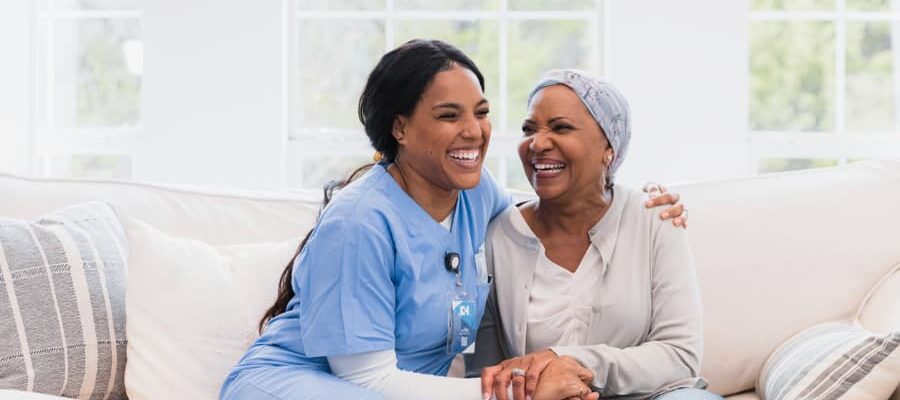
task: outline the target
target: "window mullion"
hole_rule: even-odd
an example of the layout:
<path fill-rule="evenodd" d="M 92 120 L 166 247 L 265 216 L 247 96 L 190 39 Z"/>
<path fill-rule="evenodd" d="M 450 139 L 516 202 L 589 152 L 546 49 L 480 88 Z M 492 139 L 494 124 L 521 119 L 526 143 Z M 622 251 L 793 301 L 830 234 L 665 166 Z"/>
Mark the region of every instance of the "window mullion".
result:
<path fill-rule="evenodd" d="M 609 30 L 604 28 L 609 26 L 608 7 L 608 2 L 604 0 L 596 0 L 596 5 L 592 22 L 593 48 L 594 54 L 592 55 L 598 75 L 605 76 L 608 71 L 606 63 L 608 47 L 609 43 L 607 34 Z"/>
<path fill-rule="evenodd" d="M 845 120 L 846 72 L 846 29 L 845 0 L 837 0 L 838 10 L 838 17 L 835 22 L 836 26 L 835 45 L 835 132 L 839 134 L 844 134 L 846 125 Z"/>
<path fill-rule="evenodd" d="M 280 161 L 281 165 L 280 176 L 281 187 L 288 187 L 288 161 L 290 156 L 287 149 L 293 124 L 289 102 L 290 96 L 290 89 L 294 83 L 291 70 L 296 65 L 295 60 L 294 42 L 297 37 L 295 30 L 296 23 L 293 13 L 295 3 L 291 0 L 282 0 L 281 33 L 281 91 L 280 95 L 281 105 L 281 122 L 280 126 L 281 132 Z"/>
<path fill-rule="evenodd" d="M 509 98 L 508 94 L 509 82 L 509 74 L 508 70 L 509 66 L 509 0 L 500 0 L 500 8 L 498 21 L 499 39 L 499 69 L 498 73 L 499 81 L 499 123 L 498 125 L 503 136 L 511 135 L 508 119 Z M 501 185 L 508 186 L 508 157 L 505 156 L 502 151 L 498 152 L 494 153 L 500 153 L 498 160 L 498 176 L 496 177 Z M 495 150 L 499 146 L 493 146 Z"/>
<path fill-rule="evenodd" d="M 384 21 L 385 37 L 385 52 L 389 52 L 393 49 L 396 35 L 395 16 L 395 0 L 385 0 L 386 14 Z"/>

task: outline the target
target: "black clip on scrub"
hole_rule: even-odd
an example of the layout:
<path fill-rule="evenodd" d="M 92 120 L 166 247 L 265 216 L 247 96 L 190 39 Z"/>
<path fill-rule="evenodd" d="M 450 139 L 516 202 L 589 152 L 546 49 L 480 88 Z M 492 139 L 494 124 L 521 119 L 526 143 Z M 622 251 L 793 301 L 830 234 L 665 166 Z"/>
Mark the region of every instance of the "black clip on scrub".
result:
<path fill-rule="evenodd" d="M 445 268 L 450 272 L 455 274 L 455 283 L 452 290 L 448 291 L 449 309 L 447 349 L 449 354 L 458 354 L 470 346 L 474 341 L 476 318 L 476 303 L 474 299 L 465 289 L 461 275 L 461 263 L 460 254 L 453 252 L 445 253 L 444 262 Z"/>

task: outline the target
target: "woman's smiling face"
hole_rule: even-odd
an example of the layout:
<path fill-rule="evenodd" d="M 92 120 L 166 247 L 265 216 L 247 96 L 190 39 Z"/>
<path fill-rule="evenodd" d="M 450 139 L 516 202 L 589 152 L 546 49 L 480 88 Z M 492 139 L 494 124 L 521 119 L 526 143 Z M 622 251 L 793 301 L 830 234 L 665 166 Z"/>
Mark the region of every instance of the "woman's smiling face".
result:
<path fill-rule="evenodd" d="M 411 115 L 398 117 L 393 132 L 399 143 L 398 160 L 433 185 L 445 190 L 457 190 L 473 188 L 479 184 L 485 154 L 490 140 L 491 124 L 488 116 L 489 106 L 475 74 L 468 69 L 455 65 L 450 69 L 437 73 L 425 90 Z"/>
<path fill-rule="evenodd" d="M 572 196 L 577 199 L 597 191 L 603 194 L 608 165 L 612 150 L 601 128 L 577 95 L 568 87 L 561 85 L 553 85 L 542 89 L 535 95 L 529 105 L 528 114 L 522 128 L 523 137 L 517 149 L 525 172 L 533 188 L 542 200 L 559 199 Z"/>

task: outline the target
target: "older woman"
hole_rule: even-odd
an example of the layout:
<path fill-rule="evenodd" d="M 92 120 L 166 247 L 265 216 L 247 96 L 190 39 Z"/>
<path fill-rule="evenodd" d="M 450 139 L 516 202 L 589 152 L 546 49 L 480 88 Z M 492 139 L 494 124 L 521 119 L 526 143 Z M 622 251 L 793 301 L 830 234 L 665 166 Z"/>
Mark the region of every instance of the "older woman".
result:
<path fill-rule="evenodd" d="M 476 351 L 469 372 L 482 369 L 482 390 L 505 400 L 510 382 L 516 399 L 530 398 L 546 366 L 560 356 L 569 356 L 594 372 L 593 387 L 603 396 L 623 396 L 627 398 L 719 398 L 700 389 L 706 384 L 699 376 L 702 343 L 701 302 L 685 231 L 665 222 L 644 206 L 645 199 L 639 192 L 615 183 L 614 177 L 625 156 L 630 140 L 629 108 L 624 96 L 609 83 L 576 70 L 555 70 L 547 73 L 531 94 L 518 155 L 539 199 L 511 206 L 491 223 L 485 244 L 488 269 L 495 282 L 476 341 Z"/>

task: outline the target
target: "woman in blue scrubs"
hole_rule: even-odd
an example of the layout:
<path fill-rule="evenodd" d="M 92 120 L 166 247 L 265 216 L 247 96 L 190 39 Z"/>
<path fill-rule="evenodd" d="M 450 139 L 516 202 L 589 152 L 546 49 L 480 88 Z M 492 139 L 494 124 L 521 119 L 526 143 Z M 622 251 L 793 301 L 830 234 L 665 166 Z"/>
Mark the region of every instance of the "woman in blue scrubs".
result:
<path fill-rule="evenodd" d="M 264 331 L 224 382 L 222 399 L 379 399 L 383 398 L 482 399 L 479 380 L 438 377 L 447 373 L 453 358 L 474 340 L 490 287 L 482 250 L 488 223 L 512 202 L 482 166 L 490 138 L 489 105 L 483 94 L 484 80 L 476 65 L 458 49 L 439 41 L 413 40 L 386 54 L 372 72 L 360 99 L 359 116 L 374 148 L 383 155 L 380 161 L 343 189 L 325 206 L 313 231 L 305 238 L 292 265 L 283 273 L 277 303 L 264 315 Z M 588 370 L 562 359 L 534 399 L 595 398 L 587 394 Z M 674 203 L 674 198 L 662 197 L 657 204 Z"/>

